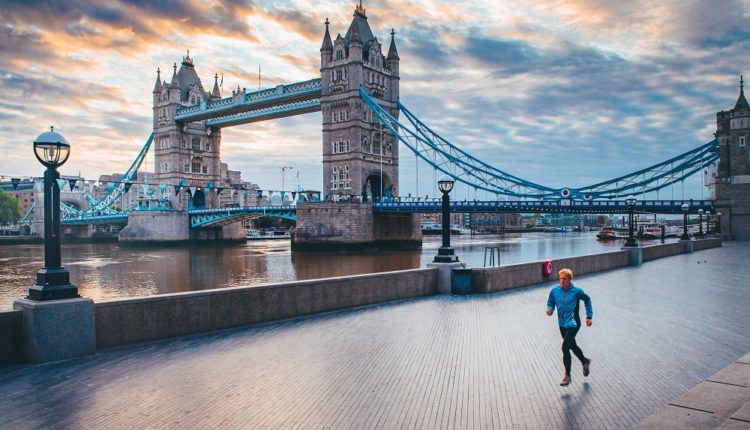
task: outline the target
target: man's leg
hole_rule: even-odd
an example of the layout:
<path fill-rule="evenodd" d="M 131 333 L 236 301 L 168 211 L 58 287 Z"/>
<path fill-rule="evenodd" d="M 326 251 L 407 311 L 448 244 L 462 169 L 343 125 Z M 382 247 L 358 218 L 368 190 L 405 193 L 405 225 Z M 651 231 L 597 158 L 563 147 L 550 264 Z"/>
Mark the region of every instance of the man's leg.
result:
<path fill-rule="evenodd" d="M 575 338 L 579 329 L 579 327 L 569 329 L 569 333 L 572 332 L 572 335 L 568 334 L 572 338 L 570 342 L 570 349 L 581 362 L 583 364 L 587 363 L 587 359 L 578 345 Z"/>
<path fill-rule="evenodd" d="M 590 364 L 590 359 L 585 357 L 585 356 L 580 348 L 577 344 L 575 337 L 580 328 L 579 326 L 574 328 L 568 328 L 565 334 L 564 341 L 568 343 L 569 347 L 581 362 L 583 366 L 583 375 L 588 376 L 590 372 L 589 368 Z"/>
<path fill-rule="evenodd" d="M 563 361 L 565 369 L 565 374 L 568 378 L 570 375 L 571 362 L 570 347 L 570 338 L 571 328 L 560 327 L 560 331 L 563 338 L 562 347 L 563 357 Z M 574 339 L 575 334 L 572 338 Z"/>

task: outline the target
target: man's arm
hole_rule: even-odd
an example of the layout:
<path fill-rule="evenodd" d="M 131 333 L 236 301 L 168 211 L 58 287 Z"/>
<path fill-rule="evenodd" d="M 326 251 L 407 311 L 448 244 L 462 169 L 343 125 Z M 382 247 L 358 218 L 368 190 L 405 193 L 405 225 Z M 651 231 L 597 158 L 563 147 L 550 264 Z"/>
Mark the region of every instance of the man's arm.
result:
<path fill-rule="evenodd" d="M 592 302 L 590 297 L 581 289 L 580 297 L 583 301 L 585 306 L 586 312 L 586 326 L 592 326 L 593 311 Z"/>
<path fill-rule="evenodd" d="M 548 297 L 547 306 L 547 310 L 546 312 L 548 316 L 551 316 L 555 307 L 555 303 L 553 293 L 551 290 Z"/>

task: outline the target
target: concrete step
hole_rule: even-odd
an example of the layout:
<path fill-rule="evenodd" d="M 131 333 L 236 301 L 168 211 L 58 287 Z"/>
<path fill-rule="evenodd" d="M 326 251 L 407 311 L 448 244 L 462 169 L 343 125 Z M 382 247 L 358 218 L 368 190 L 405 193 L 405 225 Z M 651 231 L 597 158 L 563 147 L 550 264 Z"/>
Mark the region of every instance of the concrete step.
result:
<path fill-rule="evenodd" d="M 733 363 L 718 372 L 686 393 L 674 400 L 660 410 L 635 425 L 632 429 L 697 429 L 750 430 L 750 352 Z"/>

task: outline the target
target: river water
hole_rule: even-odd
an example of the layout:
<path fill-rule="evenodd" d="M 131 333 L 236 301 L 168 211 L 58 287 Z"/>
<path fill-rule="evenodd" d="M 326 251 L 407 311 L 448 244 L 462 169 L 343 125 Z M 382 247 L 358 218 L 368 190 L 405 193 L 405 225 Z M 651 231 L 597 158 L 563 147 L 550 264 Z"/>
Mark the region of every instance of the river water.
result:
<path fill-rule="evenodd" d="M 423 267 L 432 260 L 441 244 L 440 236 L 425 236 L 422 250 L 402 251 L 291 252 L 289 240 L 250 241 L 240 245 L 209 245 L 154 248 L 121 247 L 116 244 L 63 244 L 63 264 L 70 272 L 71 283 L 77 286 L 81 295 L 99 301 L 108 299 L 271 283 L 407 269 Z M 452 243 L 459 258 L 470 267 L 483 267 L 485 247 L 498 247 L 500 251 L 500 263 L 506 264 L 597 253 L 620 249 L 622 242 L 598 242 L 594 233 L 525 233 L 515 234 L 468 236 L 452 236 Z M 10 309 L 14 300 L 25 296 L 35 279 L 35 273 L 43 266 L 44 252 L 42 245 L 2 245 L 0 249 L 0 310 Z"/>

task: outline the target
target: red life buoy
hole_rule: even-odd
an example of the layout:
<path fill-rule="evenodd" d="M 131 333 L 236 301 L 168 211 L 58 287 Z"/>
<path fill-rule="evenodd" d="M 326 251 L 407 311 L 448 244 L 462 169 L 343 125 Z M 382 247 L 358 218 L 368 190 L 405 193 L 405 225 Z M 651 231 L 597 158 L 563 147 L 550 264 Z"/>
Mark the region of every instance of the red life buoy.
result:
<path fill-rule="evenodd" d="M 552 260 L 545 260 L 543 263 L 543 275 L 546 276 L 550 276 L 553 272 L 554 265 Z"/>

